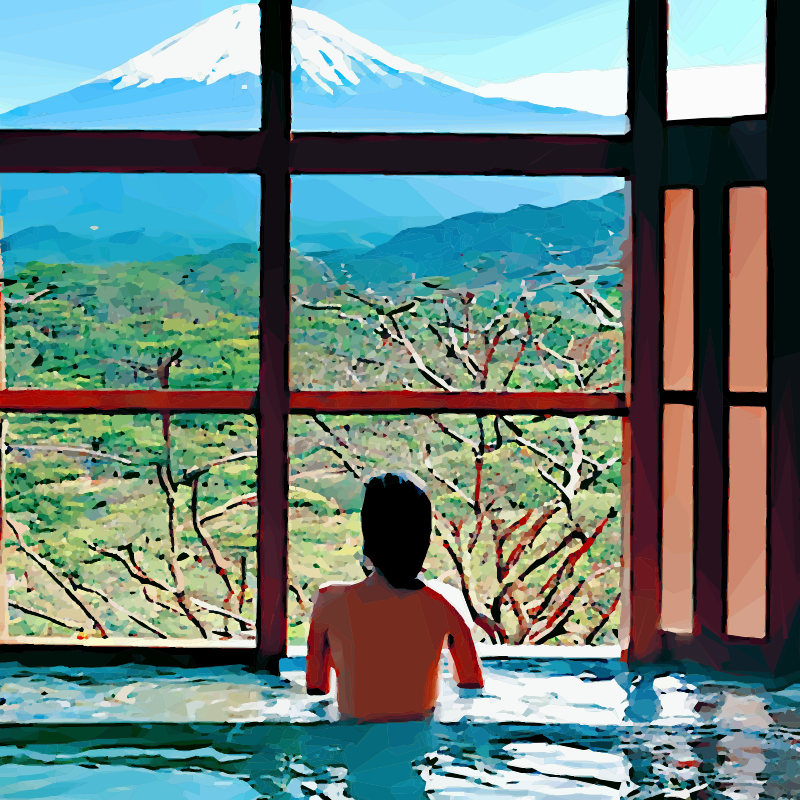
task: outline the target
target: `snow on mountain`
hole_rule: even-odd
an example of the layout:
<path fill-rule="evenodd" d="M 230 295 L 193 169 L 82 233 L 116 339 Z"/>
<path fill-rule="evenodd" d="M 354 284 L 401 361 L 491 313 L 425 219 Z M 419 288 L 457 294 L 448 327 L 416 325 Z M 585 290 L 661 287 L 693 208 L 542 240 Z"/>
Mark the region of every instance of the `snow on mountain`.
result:
<path fill-rule="evenodd" d="M 113 88 L 117 91 L 133 86 L 141 89 L 172 79 L 192 80 L 210 85 L 225 77 L 250 73 L 258 76 L 261 72 L 260 55 L 260 8 L 254 4 L 245 4 L 231 7 L 200 22 L 179 34 L 160 43 L 150 50 L 83 84 L 118 81 Z"/>
<path fill-rule="evenodd" d="M 353 33 L 326 16 L 309 9 L 293 7 L 292 60 L 292 74 L 299 72 L 304 84 L 312 82 L 323 92 L 332 95 L 348 86 L 351 95 L 367 72 L 389 88 L 396 88 L 399 84 L 398 72 L 412 76 L 424 76 L 448 86 L 468 91 L 466 86 L 441 73 L 429 70 L 392 54 L 368 40 Z"/>

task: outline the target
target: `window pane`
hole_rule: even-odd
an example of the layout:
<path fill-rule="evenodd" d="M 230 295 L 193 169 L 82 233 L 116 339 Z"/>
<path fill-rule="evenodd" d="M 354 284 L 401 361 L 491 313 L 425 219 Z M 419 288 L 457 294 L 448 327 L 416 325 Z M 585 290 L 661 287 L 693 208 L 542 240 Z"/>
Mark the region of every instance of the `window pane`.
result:
<path fill-rule="evenodd" d="M 662 475 L 662 629 L 680 633 L 691 633 L 693 629 L 694 608 L 693 589 L 694 512 L 693 483 L 694 442 L 693 437 L 693 408 L 689 406 L 666 404 L 664 408 L 663 424 Z"/>
<path fill-rule="evenodd" d="M 561 0 L 556 4 L 541 0 L 496 1 L 489 3 L 455 0 L 418 3 L 407 0 L 369 0 L 356 4 L 327 0 L 294 0 L 292 64 L 293 126 L 296 131 L 477 132 L 621 134 L 627 132 L 627 48 L 628 4 L 617 0 Z"/>
<path fill-rule="evenodd" d="M 623 252 L 627 252 L 628 222 L 627 183 L 621 178 L 492 178 L 474 177 L 300 176 L 293 179 L 291 287 L 292 309 L 290 360 L 292 389 L 443 389 L 478 390 L 621 391 L 623 379 Z"/>
<path fill-rule="evenodd" d="M 254 641 L 256 552 L 255 467 L 256 429 L 255 418 L 192 414 L 173 415 L 169 423 L 170 443 L 165 443 L 162 416 L 35 416 L 15 414 L 7 416 L 5 479 L 7 506 L 6 580 L 10 616 L 9 635 L 18 636 L 183 638 Z"/>
<path fill-rule="evenodd" d="M 668 0 L 667 118 L 671 120 L 701 118 L 724 118 L 748 115 L 765 115 L 766 109 L 766 0 Z"/>
<path fill-rule="evenodd" d="M 728 575 L 727 598 L 727 634 L 762 639 L 766 634 L 767 548 L 767 417 L 766 408 L 731 407 L 729 421 L 729 451 L 730 467 L 728 513 Z"/>
<path fill-rule="evenodd" d="M 161 363 L 180 352 L 170 365 L 168 379 L 170 388 L 247 389 L 257 386 L 259 265 L 258 246 L 260 183 L 257 176 L 237 175 L 0 174 L 4 231 L 2 242 L 3 269 L 10 284 L 4 290 L 6 309 L 7 385 L 12 388 L 159 388 L 167 376 L 158 374 Z"/>
<path fill-rule="evenodd" d="M 617 419 L 447 415 L 291 417 L 290 421 L 289 643 L 304 644 L 314 591 L 324 582 L 362 580 L 360 517 L 363 480 L 376 471 L 412 470 L 427 482 L 434 505 L 434 533 L 425 566 L 425 577 L 445 584 L 445 596 L 473 620 L 463 593 L 460 572 L 478 618 L 475 633 L 488 641 L 488 632 L 507 644 L 615 644 L 619 617 L 621 537 L 619 529 L 621 424 Z"/>
<path fill-rule="evenodd" d="M 665 190 L 664 250 L 663 385 L 666 390 L 691 390 L 693 386 L 694 324 L 694 297 L 693 284 L 694 274 L 693 251 L 694 228 L 693 193 L 692 189 Z"/>
<path fill-rule="evenodd" d="M 767 360 L 768 332 L 767 203 L 767 190 L 763 187 L 738 187 L 730 189 L 729 219 L 730 241 L 730 314 L 729 379 L 730 389 L 734 391 L 766 391 L 768 376 Z"/>
<path fill-rule="evenodd" d="M 226 2 L 153 4 L 138 0 L 122 3 L 112 0 L 91 0 L 85 4 L 72 2 L 37 4 L 34 14 L 24 6 L 5 3 L 0 14 L 5 49 L 0 64 L 0 128 L 179 130 L 259 130 L 261 118 L 260 11 L 254 0 L 226 8 Z"/>

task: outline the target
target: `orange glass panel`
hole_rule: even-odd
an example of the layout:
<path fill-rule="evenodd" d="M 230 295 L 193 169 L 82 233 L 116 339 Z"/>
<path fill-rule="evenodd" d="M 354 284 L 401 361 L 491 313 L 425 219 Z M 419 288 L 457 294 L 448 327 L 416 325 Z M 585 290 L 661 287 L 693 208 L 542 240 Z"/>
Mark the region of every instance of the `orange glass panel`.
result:
<path fill-rule="evenodd" d="M 728 540 L 727 632 L 731 635 L 762 639 L 766 634 L 766 602 L 767 580 L 766 567 L 767 529 L 767 420 L 765 408 L 731 407 L 729 419 L 729 451 L 730 467 L 728 511 L 729 515 Z"/>
<path fill-rule="evenodd" d="M 694 226 L 693 193 L 692 189 L 665 190 L 664 245 L 664 321 L 663 384 L 666 390 L 691 390 L 693 386 L 693 338 L 694 334 L 693 293 L 693 232 Z"/>
<path fill-rule="evenodd" d="M 662 476 L 662 592 L 661 626 L 663 630 L 689 634 L 693 627 L 694 602 L 693 597 L 693 407 L 681 405 L 665 405 L 663 423 Z"/>
<path fill-rule="evenodd" d="M 765 187 L 739 187 L 730 189 L 730 327 L 729 386 L 732 391 L 766 391 L 767 387 L 767 197 Z"/>

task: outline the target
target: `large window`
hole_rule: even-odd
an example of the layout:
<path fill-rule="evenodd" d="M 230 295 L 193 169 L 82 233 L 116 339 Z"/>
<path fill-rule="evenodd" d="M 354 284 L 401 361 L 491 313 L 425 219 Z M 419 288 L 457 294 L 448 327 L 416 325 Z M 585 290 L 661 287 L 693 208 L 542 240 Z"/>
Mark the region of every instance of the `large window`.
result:
<path fill-rule="evenodd" d="M 720 662 L 708 643 L 763 645 L 761 633 L 772 630 L 762 570 L 769 556 L 760 515 L 757 570 L 749 572 L 735 495 L 727 509 L 726 492 L 747 478 L 735 464 L 764 458 L 769 390 L 736 388 L 715 365 L 728 357 L 727 301 L 761 275 L 725 251 L 729 187 L 764 185 L 767 125 L 760 118 L 684 126 L 667 108 L 667 2 L 618 3 L 509 3 L 465 5 L 457 27 L 450 4 L 365 3 L 357 16 L 341 2 L 295 3 L 267 0 L 259 7 L 247 5 L 159 35 L 100 71 L 0 115 L 0 172 L 13 190 L 28 191 L 46 172 L 86 182 L 86 202 L 69 213 L 88 224 L 80 243 L 67 230 L 4 244 L 2 413 L 0 631 L 7 651 L 34 643 L 18 635 L 69 636 L 74 645 L 211 645 L 204 652 L 275 669 L 288 644 L 301 644 L 313 588 L 331 576 L 358 578 L 358 484 L 372 469 L 411 468 L 431 483 L 438 515 L 429 571 L 459 590 L 481 638 L 502 643 L 595 643 L 618 640 L 628 661 L 656 658 L 665 652 Z M 136 265 L 117 254 L 133 240 L 103 236 L 102 223 L 91 222 L 93 180 L 142 181 L 136 202 L 147 202 L 144 183 L 165 172 L 198 182 L 191 207 L 228 216 L 258 194 L 237 188 L 228 207 L 203 183 L 211 177 L 260 185 L 259 250 L 192 234 L 189 252 L 158 235 Z M 668 247 L 669 221 L 694 225 L 691 242 Z M 664 275 L 682 275 L 693 291 L 667 296 Z M 686 341 L 689 353 L 663 360 L 667 335 Z M 41 604 L 42 586 L 58 587 L 58 603 Z M 730 434 L 730 459 L 713 449 Z M 754 610 L 744 602 L 753 591 L 765 601 Z M 662 618 L 662 592 L 675 600 Z M 21 197 L 5 188 L 4 208 Z"/>

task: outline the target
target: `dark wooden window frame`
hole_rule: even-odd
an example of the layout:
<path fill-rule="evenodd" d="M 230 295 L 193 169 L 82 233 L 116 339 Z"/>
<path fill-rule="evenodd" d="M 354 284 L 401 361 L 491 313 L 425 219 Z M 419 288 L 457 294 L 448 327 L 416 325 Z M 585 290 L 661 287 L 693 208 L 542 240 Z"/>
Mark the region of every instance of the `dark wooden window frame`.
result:
<path fill-rule="evenodd" d="M 786 667 L 785 648 L 774 643 L 800 640 L 794 613 L 800 602 L 800 569 L 784 564 L 776 569 L 789 582 L 775 593 L 776 556 L 799 560 L 800 550 L 788 534 L 798 532 L 792 504 L 800 492 L 796 453 L 800 448 L 800 433 L 785 446 L 771 447 L 772 464 L 782 459 L 793 466 L 781 495 L 772 481 L 771 520 L 786 532 L 777 549 L 772 541 L 769 636 L 766 642 L 730 643 L 723 633 L 724 576 L 717 567 L 725 530 L 719 501 L 725 479 L 725 451 L 720 449 L 725 404 L 749 402 L 726 391 L 724 287 L 728 271 L 722 220 L 727 185 L 766 182 L 767 153 L 789 155 L 792 147 L 790 85 L 779 95 L 774 77 L 778 60 L 792 73 L 790 42 L 777 51 L 776 22 L 780 5 L 782 31 L 796 30 L 788 0 L 768 0 L 768 112 L 766 116 L 667 122 L 666 117 L 666 0 L 630 0 L 628 114 L 632 130 L 622 136 L 290 133 L 291 0 L 262 0 L 263 128 L 257 133 L 38 131 L 0 131 L 0 172 L 249 173 L 262 176 L 260 359 L 258 391 L 164 391 L 9 389 L 0 391 L 0 411 L 115 413 L 181 411 L 255 413 L 259 423 L 258 617 L 256 650 L 166 646 L 159 649 L 0 645 L 0 658 L 29 661 L 46 648 L 48 662 L 66 664 L 136 659 L 187 664 L 241 662 L 275 671 L 286 650 L 287 538 L 287 420 L 290 412 L 389 412 L 419 410 L 592 412 L 623 417 L 624 487 L 623 658 L 631 663 L 683 656 L 716 666 L 730 665 L 734 649 L 744 659 L 764 659 L 774 672 Z M 632 186 L 632 317 L 626 330 L 628 390 L 623 394 L 533 393 L 488 394 L 413 392 L 288 392 L 288 260 L 290 176 L 303 173 L 539 175 L 615 175 L 629 178 Z M 693 404 L 697 421 L 696 634 L 689 643 L 660 631 L 660 414 L 665 401 Z M 663 188 L 677 185 L 695 188 L 697 244 L 695 388 L 690 393 L 661 390 L 661 280 Z M 757 400 L 769 407 L 774 441 L 776 424 L 794 434 L 792 387 L 800 396 L 800 347 L 772 347 L 769 392 Z M 800 280 L 773 271 L 773 285 L 775 318 L 788 329 L 789 293 Z M 770 210 L 778 192 L 793 190 L 786 178 L 770 183 Z M 776 250 L 775 213 L 770 211 L 771 247 Z"/>

